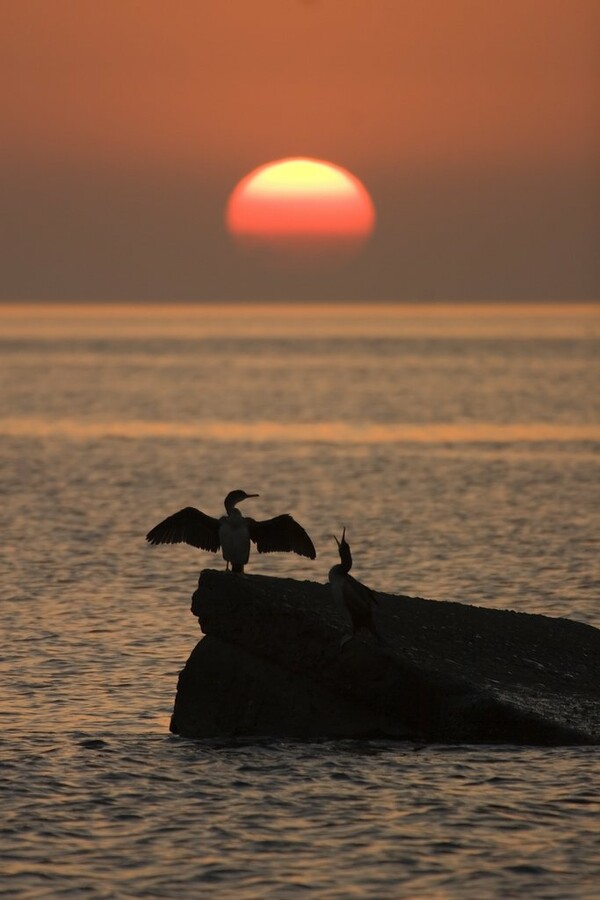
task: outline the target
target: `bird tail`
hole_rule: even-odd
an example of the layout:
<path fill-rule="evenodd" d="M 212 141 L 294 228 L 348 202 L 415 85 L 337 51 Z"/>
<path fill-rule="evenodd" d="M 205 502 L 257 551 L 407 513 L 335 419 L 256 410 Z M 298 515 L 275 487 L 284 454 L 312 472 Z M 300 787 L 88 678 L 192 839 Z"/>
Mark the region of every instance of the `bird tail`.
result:
<path fill-rule="evenodd" d="M 244 564 L 236 563 L 231 563 L 233 573 L 243 573 L 244 571 Z"/>

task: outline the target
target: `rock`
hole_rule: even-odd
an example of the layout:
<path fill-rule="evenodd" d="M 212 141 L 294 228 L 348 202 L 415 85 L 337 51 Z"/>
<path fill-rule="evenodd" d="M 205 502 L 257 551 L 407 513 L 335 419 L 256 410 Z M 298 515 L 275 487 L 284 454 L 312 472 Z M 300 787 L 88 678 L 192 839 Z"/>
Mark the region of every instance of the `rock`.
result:
<path fill-rule="evenodd" d="M 564 745 L 600 743 L 600 630 L 571 620 L 379 593 L 375 617 L 382 643 L 366 632 L 339 646 L 349 627 L 342 611 L 335 607 L 328 585 L 255 575 L 241 577 L 211 570 L 202 571 L 191 605 L 205 635 L 193 651 L 179 679 L 170 731 L 188 737 L 268 736 L 304 739 L 340 737 L 388 737 L 425 741 Z"/>

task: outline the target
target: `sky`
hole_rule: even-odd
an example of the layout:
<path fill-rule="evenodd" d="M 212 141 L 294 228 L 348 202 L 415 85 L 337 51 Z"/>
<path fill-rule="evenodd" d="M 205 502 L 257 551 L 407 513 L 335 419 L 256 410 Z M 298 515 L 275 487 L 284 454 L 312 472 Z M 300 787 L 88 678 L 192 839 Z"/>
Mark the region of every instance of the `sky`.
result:
<path fill-rule="evenodd" d="M 216 0 L 18 0 L 0 6 L 0 193 L 3 211 L 0 241 L 0 301 L 137 301 L 290 300 L 459 301 L 599 300 L 600 8 L 595 0 Z M 272 266 L 241 251 L 225 229 L 226 201 L 238 181 L 258 165 L 288 156 L 313 156 L 347 168 L 363 182 L 375 203 L 378 227 L 362 251 L 336 267 L 319 270 Z"/>

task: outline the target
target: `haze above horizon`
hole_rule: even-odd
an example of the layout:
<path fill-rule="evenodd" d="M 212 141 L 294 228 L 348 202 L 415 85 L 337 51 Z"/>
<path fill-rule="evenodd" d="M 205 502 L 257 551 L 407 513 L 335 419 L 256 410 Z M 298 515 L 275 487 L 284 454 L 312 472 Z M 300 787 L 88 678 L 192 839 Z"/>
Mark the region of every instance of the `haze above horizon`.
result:
<path fill-rule="evenodd" d="M 0 245 L 0 301 L 13 301 L 264 301 L 595 301 L 600 295 L 598 247 L 600 130 L 597 111 L 599 10 L 593 0 L 508 0 L 504 4 L 435 0 L 409 5 L 391 0 L 255 0 L 235 0 L 206 9 L 185 1 L 172 8 L 157 0 L 138 5 L 108 0 L 101 5 L 23 0 L 0 11 L 0 107 L 3 123 L 3 239 Z M 241 252 L 227 233 L 224 218 L 227 199 L 238 181 L 258 165 L 289 156 L 315 157 L 345 167 L 365 184 L 377 211 L 377 230 L 359 254 L 328 271 L 274 269 Z"/>

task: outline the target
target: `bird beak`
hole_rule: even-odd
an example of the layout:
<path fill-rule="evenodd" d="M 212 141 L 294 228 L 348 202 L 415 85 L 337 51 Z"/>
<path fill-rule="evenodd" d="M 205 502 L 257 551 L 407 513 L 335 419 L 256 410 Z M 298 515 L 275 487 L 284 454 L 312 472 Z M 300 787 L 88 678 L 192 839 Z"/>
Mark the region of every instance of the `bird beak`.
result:
<path fill-rule="evenodd" d="M 345 541 L 345 526 L 343 527 L 342 542 Z"/>
<path fill-rule="evenodd" d="M 332 535 L 333 539 L 335 540 L 338 547 L 338 548 L 340 547 L 340 543 L 336 536 L 334 535 Z"/>
<path fill-rule="evenodd" d="M 259 497 L 261 495 L 257 494 L 247 494 L 246 497 L 246 499 L 249 498 Z"/>

